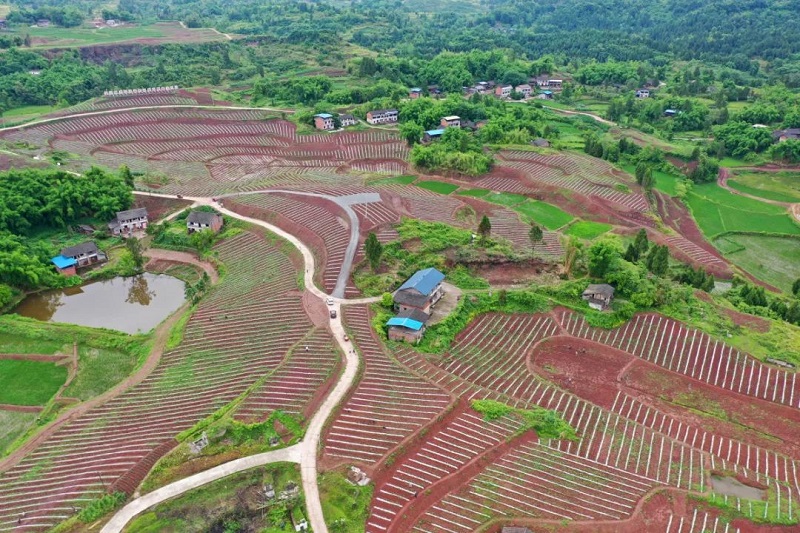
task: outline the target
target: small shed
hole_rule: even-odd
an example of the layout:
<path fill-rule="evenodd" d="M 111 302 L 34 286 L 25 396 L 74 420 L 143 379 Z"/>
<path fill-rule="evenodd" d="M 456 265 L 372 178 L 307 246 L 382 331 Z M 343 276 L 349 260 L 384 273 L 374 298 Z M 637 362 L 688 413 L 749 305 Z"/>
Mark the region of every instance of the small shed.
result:
<path fill-rule="evenodd" d="M 386 324 L 388 328 L 388 336 L 390 340 L 403 341 L 414 343 L 418 342 L 423 336 L 427 322 L 431 316 L 417 309 L 408 309 L 400 311 L 395 317 L 388 320 Z"/>
<path fill-rule="evenodd" d="M 615 289 L 610 284 L 591 284 L 583 291 L 582 298 L 587 301 L 591 308 L 602 311 L 607 309 L 613 300 L 614 293 Z"/>
<path fill-rule="evenodd" d="M 536 147 L 546 147 L 544 148 L 550 147 L 550 143 L 547 139 L 541 138 L 537 138 L 532 141 L 531 140 L 531 145 L 535 146 Z"/>
<path fill-rule="evenodd" d="M 52 258 L 51 261 L 55 266 L 57 271 L 61 274 L 65 276 L 73 276 L 77 274 L 77 270 L 76 269 L 78 262 L 74 259 L 70 257 L 66 257 L 59 255 Z"/>
<path fill-rule="evenodd" d="M 424 132 L 422 142 L 428 143 L 438 139 L 442 136 L 445 130 L 443 129 L 436 129 L 434 130 L 428 130 Z"/>

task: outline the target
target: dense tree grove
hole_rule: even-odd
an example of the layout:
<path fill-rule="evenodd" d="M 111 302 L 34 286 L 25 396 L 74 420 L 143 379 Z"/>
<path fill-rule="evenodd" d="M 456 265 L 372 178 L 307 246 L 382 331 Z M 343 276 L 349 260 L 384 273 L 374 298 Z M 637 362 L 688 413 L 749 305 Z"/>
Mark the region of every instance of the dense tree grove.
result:
<path fill-rule="evenodd" d="M 84 175 L 79 177 L 62 171 L 23 169 L 0 173 L 0 230 L 22 235 L 38 227 L 63 227 L 85 217 L 94 217 L 104 220 L 110 220 L 116 212 L 128 208 L 132 202 L 131 189 L 123 179 L 93 167 Z"/>

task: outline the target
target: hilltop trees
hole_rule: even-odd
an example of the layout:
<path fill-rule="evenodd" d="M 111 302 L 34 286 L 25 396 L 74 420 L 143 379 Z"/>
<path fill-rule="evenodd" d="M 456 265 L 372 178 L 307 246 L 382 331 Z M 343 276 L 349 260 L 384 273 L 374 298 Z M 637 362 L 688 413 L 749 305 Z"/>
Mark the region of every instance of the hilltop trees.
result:
<path fill-rule="evenodd" d="M 531 244 L 532 250 L 535 250 L 535 245 L 543 240 L 543 231 L 541 227 L 535 224 L 532 224 L 529 233 L 529 237 Z"/>
<path fill-rule="evenodd" d="M 481 220 L 478 226 L 477 231 L 481 238 L 485 239 L 489 237 L 491 233 L 491 223 L 488 217 L 484 215 Z"/>
<path fill-rule="evenodd" d="M 373 272 L 378 270 L 383 252 L 383 245 L 379 242 L 374 232 L 370 232 L 366 240 L 364 245 L 366 257 Z"/>

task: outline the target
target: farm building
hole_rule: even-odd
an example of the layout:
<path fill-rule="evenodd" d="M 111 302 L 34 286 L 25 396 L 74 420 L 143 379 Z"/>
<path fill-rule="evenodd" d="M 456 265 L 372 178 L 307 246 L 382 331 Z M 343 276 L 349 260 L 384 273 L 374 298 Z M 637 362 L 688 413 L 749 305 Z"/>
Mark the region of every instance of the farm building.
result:
<path fill-rule="evenodd" d="M 352 126 L 357 124 L 358 122 L 354 115 L 350 114 L 341 114 L 339 117 L 342 127 Z"/>
<path fill-rule="evenodd" d="M 495 94 L 496 96 L 505 98 L 510 96 L 513 89 L 513 87 L 509 85 L 505 85 L 501 86 L 497 86 L 495 89 Z"/>
<path fill-rule="evenodd" d="M 784 142 L 788 140 L 800 140 L 800 128 L 788 128 L 790 129 L 778 130 L 773 133 L 773 138 L 780 142 Z"/>
<path fill-rule="evenodd" d="M 431 308 L 440 300 L 443 295 L 442 282 L 446 276 L 434 268 L 428 268 L 418 271 L 405 282 L 400 287 L 394 294 L 394 306 L 396 311 L 402 312 L 416 309 L 424 313 L 429 313 Z"/>
<path fill-rule="evenodd" d="M 520 93 L 524 98 L 528 98 L 530 97 L 532 93 L 532 89 L 530 85 L 528 84 L 522 84 L 524 85 L 519 85 L 514 88 L 515 92 Z"/>
<path fill-rule="evenodd" d="M 441 137 L 445 130 L 443 129 L 438 129 L 434 130 L 428 130 L 424 132 L 423 137 L 423 142 L 428 143 L 438 139 Z"/>
<path fill-rule="evenodd" d="M 319 130 L 333 130 L 335 127 L 333 117 L 331 114 L 325 113 L 322 113 L 314 115 L 314 120 L 315 128 Z"/>
<path fill-rule="evenodd" d="M 591 308 L 602 311 L 607 309 L 613 300 L 614 293 L 614 289 L 611 285 L 605 284 L 591 284 L 583 291 L 582 298 L 588 302 Z"/>
<path fill-rule="evenodd" d="M 134 209 L 118 212 L 115 218 L 107 225 L 114 235 L 118 235 L 126 233 L 129 234 L 136 230 L 143 230 L 147 228 L 148 222 L 148 216 L 146 208 L 138 208 Z"/>
<path fill-rule="evenodd" d="M 461 123 L 460 117 L 455 115 L 449 116 L 444 117 L 440 120 L 440 124 L 442 128 L 453 127 L 460 127 Z"/>
<path fill-rule="evenodd" d="M 650 90 L 648 89 L 639 89 L 635 91 L 635 97 L 638 98 L 649 98 L 650 96 Z"/>
<path fill-rule="evenodd" d="M 92 241 L 87 241 L 80 244 L 62 249 L 60 252 L 60 256 L 73 259 L 76 261 L 76 266 L 79 267 L 87 266 L 92 264 L 106 260 L 106 256 L 104 253 L 100 252 L 96 244 Z"/>
<path fill-rule="evenodd" d="M 679 112 L 678 110 L 672 109 L 666 109 L 663 113 L 664 116 L 667 117 L 672 117 L 676 116 Z"/>
<path fill-rule="evenodd" d="M 420 88 L 414 87 L 416 88 L 411 88 L 409 92 L 409 98 L 413 99 L 417 99 L 423 95 L 423 90 Z"/>
<path fill-rule="evenodd" d="M 187 218 L 187 229 L 188 233 L 192 233 L 204 230 L 209 229 L 216 233 L 222 228 L 223 222 L 223 218 L 220 214 L 216 213 L 201 211 L 192 211 Z"/>
<path fill-rule="evenodd" d="M 72 258 L 61 255 L 54 257 L 50 260 L 55 266 L 59 273 L 65 276 L 73 276 L 77 274 L 77 261 Z"/>
<path fill-rule="evenodd" d="M 545 90 L 536 96 L 537 99 L 546 99 L 548 100 L 553 98 L 553 92 L 548 90 Z"/>
<path fill-rule="evenodd" d="M 388 330 L 388 337 L 390 340 L 403 341 L 414 343 L 418 342 L 423 336 L 427 322 L 431 316 L 417 309 L 410 309 L 401 311 L 387 322 Z"/>
<path fill-rule="evenodd" d="M 398 119 L 398 111 L 395 109 L 382 109 L 378 110 L 374 110 L 367 113 L 366 119 L 369 124 L 374 124 L 396 123 Z"/>
<path fill-rule="evenodd" d="M 537 147 L 550 147 L 550 143 L 547 139 L 541 138 L 537 138 L 531 141 L 531 145 Z"/>

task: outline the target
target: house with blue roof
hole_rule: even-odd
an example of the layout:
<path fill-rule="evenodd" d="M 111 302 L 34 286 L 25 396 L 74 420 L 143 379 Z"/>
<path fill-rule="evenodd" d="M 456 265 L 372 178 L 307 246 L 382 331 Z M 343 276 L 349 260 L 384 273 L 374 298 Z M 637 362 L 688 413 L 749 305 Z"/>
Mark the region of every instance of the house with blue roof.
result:
<path fill-rule="evenodd" d="M 430 315 L 416 309 L 399 312 L 396 316 L 391 318 L 386 322 L 388 337 L 390 340 L 411 342 L 416 344 L 422 338 Z"/>
<path fill-rule="evenodd" d="M 415 87 L 410 89 L 409 94 L 409 98 L 413 99 L 417 99 L 423 95 L 423 91 L 420 87 Z"/>
<path fill-rule="evenodd" d="M 424 132 L 422 141 L 426 143 L 439 139 L 444 134 L 445 129 L 441 128 L 443 129 L 428 130 Z"/>
<path fill-rule="evenodd" d="M 335 127 L 333 115 L 326 113 L 321 113 L 314 115 L 314 120 L 315 128 L 321 130 L 331 130 L 335 129 Z"/>
<path fill-rule="evenodd" d="M 71 257 L 66 257 L 62 255 L 59 255 L 52 258 L 51 261 L 55 266 L 57 271 L 61 274 L 65 276 L 72 276 L 77 275 L 77 269 L 78 261 Z"/>
<path fill-rule="evenodd" d="M 429 268 L 418 271 L 402 284 L 394 294 L 394 303 L 396 311 L 409 311 L 415 309 L 425 313 L 430 313 L 431 308 L 441 299 L 444 294 L 442 287 L 442 282 L 445 276 L 435 268 Z"/>

